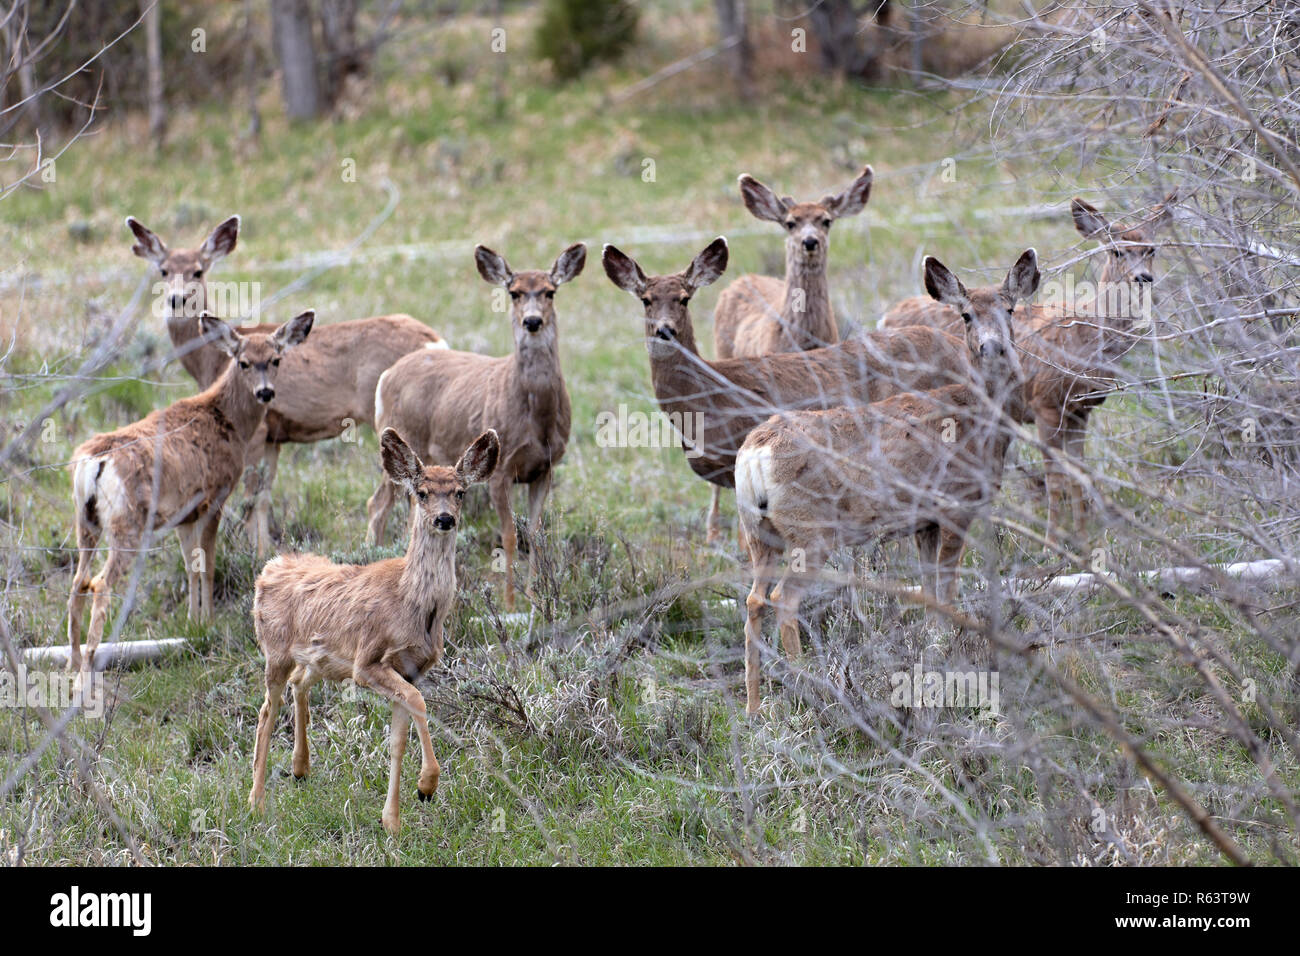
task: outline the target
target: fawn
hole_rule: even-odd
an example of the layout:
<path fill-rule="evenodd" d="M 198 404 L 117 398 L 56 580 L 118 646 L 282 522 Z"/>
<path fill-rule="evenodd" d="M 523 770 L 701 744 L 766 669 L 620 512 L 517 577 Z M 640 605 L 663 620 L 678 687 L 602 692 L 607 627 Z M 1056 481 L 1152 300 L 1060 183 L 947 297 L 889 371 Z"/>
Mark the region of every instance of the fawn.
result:
<path fill-rule="evenodd" d="M 971 381 L 922 392 L 896 395 L 871 405 L 778 414 L 750 433 L 735 462 L 738 508 L 748 543 L 754 581 L 746 602 L 745 644 L 747 712 L 757 713 L 760 645 L 764 610 L 769 603 L 776 605 L 780 639 L 789 658 L 800 654 L 798 610 L 803 595 L 835 547 L 860 545 L 888 537 L 914 535 L 920 553 L 924 591 L 944 605 L 955 596 L 957 570 L 970 523 L 999 490 L 1005 455 L 1020 397 L 1020 371 L 1015 352 L 1012 313 L 1016 302 L 1033 296 L 1040 278 L 1035 250 L 1024 252 L 1001 285 L 969 290 L 933 257 L 924 260 L 925 284 L 932 298 L 956 308 L 965 326 Z M 796 548 L 802 550 L 802 567 L 792 561 L 769 594 L 778 557 Z"/>
<path fill-rule="evenodd" d="M 395 835 L 400 829 L 399 792 L 401 763 L 413 717 L 423 752 L 417 793 L 422 801 L 430 799 L 438 783 L 439 766 L 433 751 L 424 699 L 414 683 L 443 657 L 445 622 L 456 598 L 455 533 L 466 489 L 491 477 L 498 464 L 501 447 L 496 431 L 486 430 L 468 446 L 454 467 L 426 466 L 395 430 L 386 427 L 380 436 L 384 472 L 414 501 L 406 556 L 363 565 L 342 565 L 313 554 L 282 555 L 268 562 L 256 581 L 253 614 L 257 641 L 265 656 L 265 698 L 258 717 L 250 808 L 257 812 L 264 804 L 268 748 L 285 686 L 292 685 L 295 706 L 293 772 L 298 779 L 308 775 L 310 762 L 307 738 L 310 687 L 320 681 L 350 680 L 387 698 L 392 704 L 390 785 L 381 818 L 384 828 Z"/>
<path fill-rule="evenodd" d="M 205 313 L 198 320 L 204 338 L 231 359 L 222 374 L 202 393 L 176 402 L 118 430 L 94 436 L 75 449 L 71 462 L 78 560 L 68 604 L 68 628 L 71 668 L 81 670 L 81 619 L 86 594 L 93 594 L 84 669 L 93 670 L 94 652 L 100 642 L 113 589 L 148 533 L 175 526 L 188 574 L 189 616 L 194 619 L 211 618 L 216 539 L 223 505 L 243 471 L 246 446 L 266 416 L 268 404 L 276 398 L 281 359 L 306 338 L 312 327 L 315 312 L 307 311 L 272 331 L 239 335 L 226 323 Z M 92 579 L 90 572 L 94 551 L 101 535 L 108 535 L 109 551 L 103 570 Z"/>

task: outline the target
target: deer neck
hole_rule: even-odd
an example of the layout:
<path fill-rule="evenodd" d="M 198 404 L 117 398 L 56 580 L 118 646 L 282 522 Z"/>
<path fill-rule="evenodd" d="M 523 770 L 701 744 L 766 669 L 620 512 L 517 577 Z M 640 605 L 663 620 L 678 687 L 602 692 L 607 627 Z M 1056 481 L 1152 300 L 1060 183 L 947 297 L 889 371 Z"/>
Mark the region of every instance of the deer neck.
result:
<path fill-rule="evenodd" d="M 241 442 L 248 443 L 264 419 L 268 406 L 258 401 L 247 386 L 239 382 L 234 361 L 229 361 L 225 372 L 206 392 L 216 409 L 230 423 Z"/>
<path fill-rule="evenodd" d="M 692 328 L 688 324 L 674 342 L 664 342 L 657 339 L 647 339 L 653 389 L 661 406 L 668 408 L 682 401 L 685 396 L 696 396 L 696 402 L 702 392 L 708 392 L 707 364 L 699 354 Z"/>
<path fill-rule="evenodd" d="M 427 529 L 419 514 L 412 516 L 413 527 L 400 580 L 400 587 L 403 597 L 417 613 L 429 616 L 438 609 L 439 602 L 455 592 L 455 532 L 436 533 Z"/>
<path fill-rule="evenodd" d="M 829 288 L 824 258 L 821 266 L 810 266 L 802 251 L 787 249 L 785 294 L 781 314 L 783 325 L 789 330 L 802 332 L 795 344 L 804 349 L 832 344 L 839 341 L 838 329 L 829 298 Z"/>
<path fill-rule="evenodd" d="M 175 315 L 169 313 L 165 320 L 169 337 L 175 350 L 180 353 L 180 361 L 185 370 L 204 388 L 210 386 L 219 378 L 224 367 L 230 363 L 225 355 L 210 345 L 200 344 L 201 334 L 197 317 L 185 315 Z"/>
<path fill-rule="evenodd" d="M 528 340 L 516 345 L 513 369 L 515 386 L 524 402 L 534 415 L 550 413 L 559 404 L 559 397 L 564 390 L 564 385 L 558 347 L 558 333 L 550 332 L 546 341 L 536 342 Z"/>

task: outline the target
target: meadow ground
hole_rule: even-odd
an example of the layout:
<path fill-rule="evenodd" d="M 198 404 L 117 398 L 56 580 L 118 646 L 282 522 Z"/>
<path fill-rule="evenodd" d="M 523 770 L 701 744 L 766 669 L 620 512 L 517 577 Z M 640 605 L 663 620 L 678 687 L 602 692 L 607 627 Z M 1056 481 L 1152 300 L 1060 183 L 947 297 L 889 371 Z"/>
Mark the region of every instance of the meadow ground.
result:
<path fill-rule="evenodd" d="M 1001 714 L 899 712 L 888 708 L 889 675 L 917 660 L 958 661 L 947 636 L 895 601 L 836 591 L 822 600 L 803 678 L 775 663 L 760 718 L 743 719 L 741 616 L 747 581 L 733 541 L 709 550 L 702 531 L 709 493 L 676 449 L 602 448 L 594 440 L 600 411 L 653 410 L 639 304 L 607 282 L 598 264 L 601 244 L 613 241 L 652 271 L 678 271 L 716 234 L 732 242 L 729 274 L 694 300 L 693 313 L 707 355 L 712 303 L 729 277 L 782 269 L 780 230 L 745 213 L 734 182 L 743 170 L 801 198 L 844 186 L 869 161 L 877 178 L 866 212 L 833 228 L 830 265 L 836 311 L 866 329 L 888 303 L 918 292 L 922 249 L 977 282 L 992 281 L 1030 244 L 1054 267 L 1083 248 L 1063 209 L 1106 171 L 1068 158 L 1052 169 L 987 158 L 987 105 L 978 97 L 864 89 L 800 75 L 769 79 L 757 106 L 740 107 L 712 66 L 620 101 L 617 93 L 690 46 L 689 24 L 660 30 L 626 62 L 557 89 L 527 57 L 483 57 L 487 22 L 469 18 L 400 36 L 386 50 L 361 118 L 290 128 L 269 94 L 260 146 L 242 141 L 243 120 L 215 104 L 180 113 L 161 157 L 142 148 L 142 118 L 117 118 L 58 159 L 56 181 L 5 200 L 0 219 L 6 249 L 0 320 L 6 346 L 0 418 L 11 436 L 35 415 L 148 275 L 121 221 L 131 213 L 174 244 L 195 243 L 223 217 L 243 215 L 239 247 L 211 278 L 259 283 L 269 321 L 315 307 L 320 323 L 396 311 L 419 316 L 458 348 L 504 354 L 511 330 L 471 263 L 474 243 L 489 244 L 518 268 L 545 268 L 570 241 L 588 243 L 587 271 L 557 295 L 563 362 L 574 409 L 573 436 L 548 508 L 538 600 L 525 621 L 499 617 L 500 576 L 490 567 L 496 524 L 483 494 L 474 495 L 458 549 L 461 590 L 446 667 L 425 680 L 443 781 L 433 803 L 414 801 L 415 753 L 407 755 L 403 835 L 389 840 L 378 820 L 387 774 L 387 704 L 337 684 L 313 691 L 313 775 L 298 784 L 287 776 L 291 737 L 286 709 L 274 736 L 267 817 L 255 820 L 245 808 L 262 671 L 249 612 L 256 567 L 235 512 L 223 527 L 217 567 L 217 618 L 209 628 L 185 620 L 185 577 L 170 539 L 150 558 L 126 638 L 188 637 L 191 649 L 162 663 L 108 675 L 115 704 L 105 721 L 77 720 L 73 731 L 94 753 L 98 802 L 85 794 L 58 747 L 47 748 L 0 804 L 0 847 L 30 862 L 268 864 L 734 863 L 1215 862 L 1215 849 L 1118 745 L 1087 723 L 1031 661 L 1002 661 Z M 1046 646 L 1041 660 L 1107 699 L 1186 785 L 1217 809 L 1253 793 L 1250 815 L 1224 823 L 1252 856 L 1266 860 L 1278 826 L 1250 753 L 1210 720 L 1187 726 L 1207 706 L 1203 691 L 1139 613 L 1105 597 L 1065 596 L 1005 624 L 1017 633 L 1050 635 L 1059 622 L 1100 641 Z M 61 643 L 73 555 L 66 460 L 76 444 L 194 390 L 178 363 L 150 370 L 171 346 L 145 295 L 127 351 L 0 482 L 8 621 L 21 646 Z M 273 495 L 279 547 L 359 561 L 399 551 L 365 548 L 365 501 L 380 478 L 376 435 L 364 428 L 358 439 L 287 448 Z M 1088 445 L 1100 468 L 1133 482 L 1125 503 L 1219 561 L 1249 555 L 1229 534 L 1200 534 L 1205 518 L 1162 507 L 1146 483 L 1185 449 L 1132 393 L 1108 402 Z M 1216 605 L 1193 595 L 1171 598 L 1293 715 L 1297 693 L 1281 656 L 1255 645 Z M 0 709 L 0 779 L 9 780 L 45 733 L 31 712 Z M 1024 448 L 1008 473 L 1004 497 L 1041 514 L 1038 454 Z M 1004 566 L 1023 572 L 1061 567 L 1030 540 L 1003 533 Z M 1171 555 L 1128 537 L 1111 560 L 1160 567 Z M 380 220 L 352 258 L 331 256 Z M 1293 789 L 1300 775 L 1279 757 L 1279 772 Z M 909 549 L 885 549 L 904 573 Z M 1098 832 L 1097 807 L 1114 821 Z"/>

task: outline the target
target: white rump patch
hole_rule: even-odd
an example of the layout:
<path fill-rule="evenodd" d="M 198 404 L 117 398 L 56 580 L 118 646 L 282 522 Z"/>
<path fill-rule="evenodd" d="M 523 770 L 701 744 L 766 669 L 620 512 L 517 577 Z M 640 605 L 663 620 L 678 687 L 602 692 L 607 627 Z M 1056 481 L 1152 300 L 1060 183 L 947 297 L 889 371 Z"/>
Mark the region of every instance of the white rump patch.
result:
<path fill-rule="evenodd" d="M 425 348 L 430 349 L 450 349 L 449 344 L 445 338 L 440 338 L 439 340 L 425 343 Z"/>
<path fill-rule="evenodd" d="M 760 510 L 760 504 L 764 508 L 768 507 L 772 473 L 772 454 L 770 446 L 764 446 L 756 449 L 742 448 L 737 457 L 735 468 L 735 485 L 738 508 L 757 515 Z"/>

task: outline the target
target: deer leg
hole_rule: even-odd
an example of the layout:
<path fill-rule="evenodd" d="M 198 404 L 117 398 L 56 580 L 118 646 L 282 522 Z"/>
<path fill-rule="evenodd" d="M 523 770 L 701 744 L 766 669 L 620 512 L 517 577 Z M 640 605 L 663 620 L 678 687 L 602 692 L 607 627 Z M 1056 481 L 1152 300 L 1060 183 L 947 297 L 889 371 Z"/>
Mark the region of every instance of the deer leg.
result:
<path fill-rule="evenodd" d="M 1084 409 L 1070 415 L 1065 422 L 1064 449 L 1071 463 L 1077 467 L 1081 467 L 1083 462 L 1087 427 L 1090 410 Z M 1083 484 L 1072 476 L 1068 477 L 1068 486 L 1071 497 L 1071 506 L 1073 522 L 1072 527 L 1077 533 L 1085 530 L 1088 502 Z"/>
<path fill-rule="evenodd" d="M 256 523 L 256 533 L 255 554 L 258 559 L 263 558 L 271 548 L 270 517 L 273 487 L 278 468 L 278 460 L 281 444 L 268 441 L 264 447 L 261 460 L 263 472 L 259 479 L 257 493 L 254 504 L 254 515 Z"/>
<path fill-rule="evenodd" d="M 490 496 L 497 511 L 501 527 L 502 544 L 505 560 L 505 593 L 504 602 L 507 612 L 513 612 L 515 605 L 515 597 L 513 575 L 513 569 L 517 545 L 517 538 L 511 503 L 512 478 L 507 474 L 503 480 L 492 480 L 489 485 Z"/>
<path fill-rule="evenodd" d="M 1058 544 L 1062 518 L 1061 511 L 1064 495 L 1063 481 L 1067 480 L 1063 467 L 1063 438 L 1060 413 L 1054 410 L 1045 412 L 1035 408 L 1035 415 L 1040 442 L 1043 446 L 1044 462 L 1044 476 L 1047 494 L 1048 515 L 1046 538 L 1049 546 Z"/>
<path fill-rule="evenodd" d="M 529 516 L 527 530 L 529 537 L 529 580 L 526 594 L 531 598 L 536 598 L 534 587 L 537 567 L 539 538 L 543 510 L 551 485 L 550 471 L 529 485 Z"/>
<path fill-rule="evenodd" d="M 176 533 L 182 553 L 182 558 L 187 580 L 187 619 L 197 620 L 200 612 L 200 575 L 195 569 L 200 558 L 193 553 L 197 541 L 195 524 L 192 522 L 176 526 Z"/>
<path fill-rule="evenodd" d="M 386 523 L 394 500 L 395 486 L 386 476 L 382 476 L 380 484 L 367 503 L 368 522 L 367 543 L 371 545 L 382 545 L 386 537 Z"/>
<path fill-rule="evenodd" d="M 74 575 L 68 605 L 68 635 L 70 648 L 69 669 L 73 671 L 79 671 L 81 664 L 80 642 L 85 601 L 91 589 L 91 567 L 98 534 L 79 518 L 76 522 L 76 532 L 78 544 L 78 562 Z"/>
<path fill-rule="evenodd" d="M 721 487 L 717 485 L 711 485 L 711 503 L 707 518 L 706 531 L 706 544 L 712 545 L 718 543 L 721 537 L 720 503 Z"/>
<path fill-rule="evenodd" d="M 766 594 L 771 584 L 778 551 L 760 539 L 762 535 L 754 534 L 749 538 L 753 583 L 746 601 L 747 616 L 744 631 L 745 678 L 746 692 L 746 713 L 752 715 L 758 712 L 761 700 L 759 690 L 763 616 L 767 605 Z"/>
<path fill-rule="evenodd" d="M 110 537 L 111 543 L 107 560 L 99 575 L 92 579 L 89 586 L 93 596 L 85 654 L 80 666 L 76 689 L 79 694 L 85 676 L 95 670 L 94 657 L 102 638 L 113 590 L 126 568 L 128 555 L 133 556 L 137 553 L 138 536 L 128 530 L 114 530 Z"/>
<path fill-rule="evenodd" d="M 400 831 L 400 787 L 401 765 L 408 741 L 411 718 L 407 711 L 399 705 L 394 705 L 390 733 L 390 776 L 388 790 L 382 816 L 382 824 L 387 831 L 395 835 Z"/>
<path fill-rule="evenodd" d="M 940 527 L 935 524 L 930 524 L 917 531 L 915 537 L 919 555 L 921 589 L 923 594 L 934 595 L 937 591 L 937 580 Z"/>
<path fill-rule="evenodd" d="M 266 668 L 266 693 L 259 714 L 254 749 L 253 772 L 253 783 L 249 797 L 250 810 L 258 813 L 264 806 L 266 770 L 269 746 L 288 675 L 288 667 L 268 661 Z"/>
<path fill-rule="evenodd" d="M 962 523 L 960 526 L 940 529 L 935 576 L 935 599 L 945 607 L 951 607 L 956 599 L 958 580 L 958 569 L 965 547 L 965 541 L 968 525 Z"/>
<path fill-rule="evenodd" d="M 381 662 L 355 666 L 353 676 L 358 685 L 372 689 L 392 702 L 394 709 L 394 732 L 398 729 L 398 712 L 402 713 L 408 721 L 414 720 L 422 749 L 421 772 L 417 786 L 419 799 L 426 800 L 431 798 L 437 786 L 440 770 L 433 749 L 428 726 L 427 711 L 422 694 L 390 666 Z M 390 775 L 390 787 L 382 818 L 385 829 L 394 834 L 398 832 L 400 824 L 397 774 Z M 399 759 L 394 761 L 394 767 L 401 763 Z M 406 733 L 402 737 L 404 747 Z"/>
<path fill-rule="evenodd" d="M 299 681 L 293 684 L 293 694 L 295 707 L 294 728 L 294 744 L 292 764 L 294 778 L 301 779 L 308 775 L 310 768 L 310 759 L 307 732 L 310 720 L 309 709 L 309 700 L 310 684 L 305 681 Z"/>
<path fill-rule="evenodd" d="M 820 544 L 806 548 L 804 555 L 804 569 L 798 572 L 788 568 L 770 595 L 770 600 L 776 605 L 778 625 L 782 645 L 788 658 L 794 660 L 801 655 L 799 608 L 803 596 L 809 588 L 812 577 L 824 567 L 828 554 Z"/>
<path fill-rule="evenodd" d="M 215 557 L 217 536 L 220 522 L 221 504 L 217 503 L 200 522 L 196 536 L 202 550 L 203 565 L 200 573 L 202 599 L 200 609 L 201 621 L 210 622 L 214 616 L 214 605 L 213 592 L 215 573 Z"/>
<path fill-rule="evenodd" d="M 263 545 L 259 539 L 258 514 L 258 501 L 263 485 L 264 473 L 261 466 L 268 449 L 268 427 L 264 420 L 245 447 L 243 482 L 246 499 L 250 504 L 250 509 L 244 524 L 246 535 L 257 557 L 261 557 Z"/>

